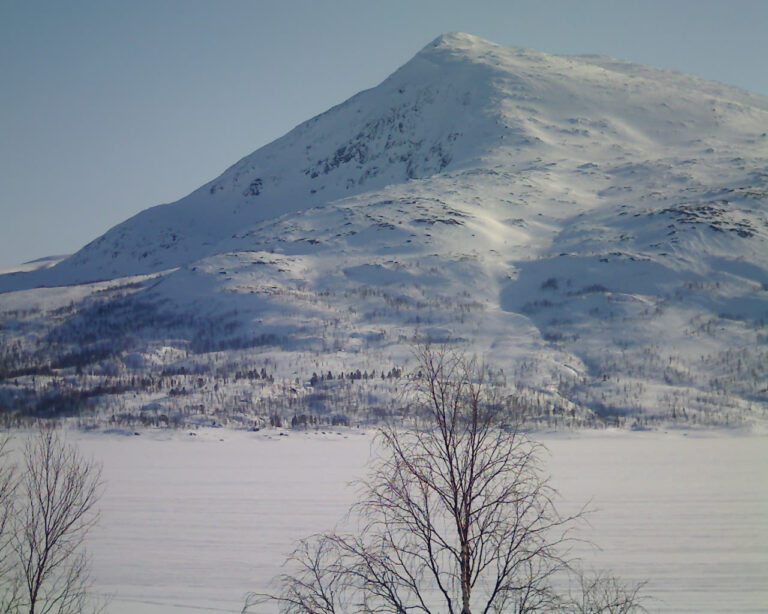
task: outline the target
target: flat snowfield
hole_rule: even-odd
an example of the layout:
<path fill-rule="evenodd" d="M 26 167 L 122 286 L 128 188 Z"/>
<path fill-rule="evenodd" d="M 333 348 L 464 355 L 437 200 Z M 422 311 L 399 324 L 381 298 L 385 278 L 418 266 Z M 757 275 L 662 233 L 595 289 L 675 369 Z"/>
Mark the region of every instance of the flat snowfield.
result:
<path fill-rule="evenodd" d="M 265 590 L 298 539 L 334 527 L 356 496 L 350 481 L 363 475 L 371 449 L 372 436 L 357 430 L 287 435 L 208 430 L 192 436 L 185 433 L 145 432 L 140 436 L 72 434 L 84 453 L 103 461 L 106 490 L 101 503 L 101 519 L 89 542 L 96 591 L 109 597 L 109 613 L 240 612 L 246 591 Z M 596 510 L 578 535 L 599 544 L 600 550 L 583 547 L 579 552 L 587 567 L 611 569 L 630 581 L 647 580 L 652 612 L 764 612 L 768 599 L 768 437 L 710 434 L 601 432 L 571 435 L 537 435 L 549 450 L 545 465 L 562 496 L 560 510 L 569 513 L 589 500 Z"/>

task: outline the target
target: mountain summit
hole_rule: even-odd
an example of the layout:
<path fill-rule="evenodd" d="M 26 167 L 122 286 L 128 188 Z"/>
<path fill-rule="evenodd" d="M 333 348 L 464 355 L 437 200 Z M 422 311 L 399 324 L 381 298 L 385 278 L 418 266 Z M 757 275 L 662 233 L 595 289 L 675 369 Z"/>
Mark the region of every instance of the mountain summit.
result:
<path fill-rule="evenodd" d="M 464 33 L 440 35 L 377 87 L 362 92 L 240 160 L 218 177 L 175 203 L 150 208 L 117 226 L 53 268 L 0 277 L 0 312 L 10 313 L 39 296 L 68 296 L 75 306 L 67 317 L 52 318 L 45 310 L 29 318 L 38 334 L 23 341 L 6 324 L 3 341 L 21 343 L 33 364 L 56 338 L 55 352 L 66 353 L 71 344 L 94 344 L 109 356 L 140 355 L 144 365 L 160 345 L 200 354 L 211 349 L 250 348 L 260 356 L 283 356 L 299 375 L 321 361 L 359 364 L 402 357 L 412 332 L 466 343 L 537 393 L 559 399 L 560 407 L 609 415 L 718 416 L 767 410 L 768 351 L 763 327 L 768 316 L 768 99 L 720 84 L 598 56 L 562 57 L 524 49 L 508 49 Z M 76 290 L 9 291 L 76 284 Z M 130 326 L 117 325 L 119 318 L 134 318 Z"/>

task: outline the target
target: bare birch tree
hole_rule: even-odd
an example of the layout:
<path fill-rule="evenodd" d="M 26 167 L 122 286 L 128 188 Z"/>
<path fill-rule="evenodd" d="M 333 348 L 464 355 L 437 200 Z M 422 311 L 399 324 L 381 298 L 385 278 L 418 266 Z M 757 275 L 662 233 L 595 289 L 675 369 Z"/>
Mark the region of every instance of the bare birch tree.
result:
<path fill-rule="evenodd" d="M 379 433 L 384 455 L 366 485 L 367 498 L 358 506 L 359 516 L 369 519 L 365 532 L 376 537 L 374 552 L 386 554 L 377 558 L 376 565 L 387 572 L 388 583 L 396 588 L 399 603 L 419 611 L 470 614 L 474 612 L 537 612 L 552 602 L 551 576 L 565 567 L 563 556 L 568 527 L 576 517 L 561 517 L 552 501 L 555 493 L 541 474 L 538 445 L 513 430 L 499 428 L 508 415 L 486 369 L 473 359 L 444 348 L 422 347 L 418 353 L 421 376 L 416 380 L 415 403 L 417 412 L 429 418 L 422 429 L 383 428 Z"/>
<path fill-rule="evenodd" d="M 12 607 L 7 607 L 6 612 L 36 614 L 78 614 L 88 609 L 89 572 L 84 546 L 85 536 L 97 519 L 96 507 L 100 494 L 100 467 L 93 462 L 83 458 L 75 446 L 65 442 L 56 430 L 48 427 L 27 441 L 23 451 L 21 468 L 12 507 L 13 518 L 10 545 L 12 551 L 10 581 L 18 583 L 20 592 Z"/>
<path fill-rule="evenodd" d="M 299 575 L 282 577 L 280 603 L 284 612 L 338 611 L 331 608 L 317 610 L 307 606 L 308 598 L 327 577 L 317 568 L 332 558 L 335 607 L 343 598 L 346 612 L 443 612 L 454 614 L 543 611 L 554 602 L 550 579 L 565 566 L 563 547 L 572 518 L 559 515 L 553 503 L 553 492 L 540 472 L 539 447 L 516 432 L 499 427 L 506 417 L 500 398 L 488 377 L 488 370 L 462 354 L 440 348 L 423 347 L 418 352 L 420 375 L 414 380 L 413 411 L 422 418 L 422 428 L 403 429 L 391 424 L 379 432 L 380 456 L 363 488 L 364 498 L 353 510 L 363 523 L 358 536 L 325 536 L 314 546 L 323 545 L 325 561 L 318 559 L 319 550 L 303 548 L 303 569 Z"/>
<path fill-rule="evenodd" d="M 302 542 L 290 561 L 296 570 L 278 577 L 278 595 L 253 595 L 245 608 L 267 602 L 275 603 L 284 614 L 309 614 L 364 613 L 531 614 L 541 612 L 623 614 L 639 612 L 638 588 L 625 586 L 607 575 L 592 579 L 579 575 L 581 591 L 577 597 L 563 598 L 556 589 L 555 577 L 572 574 L 568 551 L 570 529 L 585 511 L 567 517 L 559 514 L 554 503 L 555 493 L 542 473 L 541 446 L 507 426 L 511 413 L 485 366 L 457 351 L 426 346 L 418 350 L 419 374 L 413 381 L 411 414 L 422 420 L 419 429 L 388 425 L 378 431 L 379 453 L 367 480 L 362 483 L 363 499 L 354 507 L 352 516 L 359 519 L 361 529 L 353 535 L 327 534 Z"/>
<path fill-rule="evenodd" d="M 0 442 L 0 612 L 11 612 L 17 606 L 18 602 L 20 584 L 14 572 L 12 552 L 13 521 L 15 517 L 14 510 L 14 501 L 17 484 L 17 476 L 16 467 L 10 458 L 10 438 L 3 438 Z"/>

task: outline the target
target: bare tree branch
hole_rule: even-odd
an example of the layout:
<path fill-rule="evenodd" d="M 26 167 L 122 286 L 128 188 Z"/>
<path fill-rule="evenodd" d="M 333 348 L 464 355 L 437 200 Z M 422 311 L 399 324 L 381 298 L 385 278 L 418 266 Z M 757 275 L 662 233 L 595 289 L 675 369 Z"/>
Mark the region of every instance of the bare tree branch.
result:
<path fill-rule="evenodd" d="M 564 614 L 642 614 L 648 612 L 644 604 L 646 600 L 642 597 L 641 592 L 645 585 L 644 583 L 633 584 L 625 583 L 610 575 L 603 573 L 596 573 L 589 576 L 580 571 L 576 576 L 576 593 L 572 591 L 568 598 L 563 600 L 558 610 Z"/>

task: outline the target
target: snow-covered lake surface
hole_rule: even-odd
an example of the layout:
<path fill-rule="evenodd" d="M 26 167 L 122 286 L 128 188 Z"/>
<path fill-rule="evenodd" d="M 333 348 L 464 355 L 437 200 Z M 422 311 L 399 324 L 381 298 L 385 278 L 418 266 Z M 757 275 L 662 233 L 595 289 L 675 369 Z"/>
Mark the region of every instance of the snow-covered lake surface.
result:
<path fill-rule="evenodd" d="M 83 452 L 103 461 L 106 488 L 101 507 L 101 520 L 90 541 L 96 591 L 110 596 L 109 613 L 239 612 L 246 591 L 265 588 L 298 538 L 334 527 L 356 495 L 349 481 L 362 475 L 370 451 L 371 437 L 354 430 L 343 434 L 293 434 L 283 437 L 209 429 L 194 436 L 157 432 L 133 436 L 73 434 Z M 768 599 L 768 437 L 713 434 L 653 433 L 590 433 L 573 435 L 538 435 L 551 452 L 546 464 L 563 499 L 559 508 L 569 512 L 589 500 L 595 511 L 580 535 L 599 544 L 602 550 L 583 550 L 586 566 L 611 569 L 629 580 L 648 580 L 653 612 L 764 612 Z"/>

